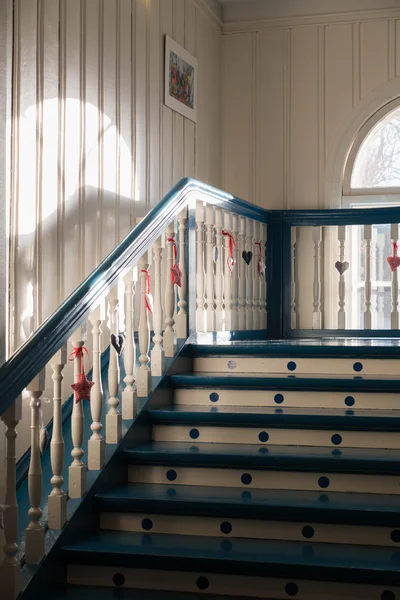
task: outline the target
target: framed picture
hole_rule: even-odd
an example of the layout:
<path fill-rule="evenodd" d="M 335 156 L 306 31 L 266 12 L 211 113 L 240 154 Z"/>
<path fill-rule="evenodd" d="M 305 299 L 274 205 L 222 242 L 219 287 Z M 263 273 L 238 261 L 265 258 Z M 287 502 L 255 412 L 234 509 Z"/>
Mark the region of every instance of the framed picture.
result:
<path fill-rule="evenodd" d="M 197 59 L 188 52 L 168 36 L 166 34 L 165 39 L 165 97 L 164 101 L 165 105 L 181 114 L 196 123 L 197 101 Z"/>

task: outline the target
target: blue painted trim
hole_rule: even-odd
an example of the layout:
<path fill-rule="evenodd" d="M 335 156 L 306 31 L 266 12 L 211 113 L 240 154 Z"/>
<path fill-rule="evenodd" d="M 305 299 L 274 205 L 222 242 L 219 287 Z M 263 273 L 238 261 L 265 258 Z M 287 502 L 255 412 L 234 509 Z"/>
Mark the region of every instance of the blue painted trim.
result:
<path fill-rule="evenodd" d="M 268 223 L 268 212 L 218 189 L 192 179 L 184 178 L 179 181 L 127 236 L 77 288 L 64 302 L 14 354 L 0 369 L 0 416 L 14 402 L 16 398 L 41 369 L 43 369 L 58 350 L 69 338 L 87 316 L 96 302 L 106 295 L 107 291 L 113 286 L 125 268 L 135 263 L 163 232 L 168 224 L 179 214 L 194 194 L 224 209 L 233 211 L 241 215 L 264 223 Z"/>
<path fill-rule="evenodd" d="M 336 345 L 329 345 L 336 340 L 316 338 L 312 340 L 306 340 L 302 339 L 267 341 L 258 344 L 247 340 L 240 344 L 240 339 L 226 342 L 219 340 L 215 345 L 208 343 L 197 343 L 191 339 L 188 345 L 193 356 L 255 356 L 296 358 L 297 357 L 320 358 L 334 357 L 347 358 L 374 358 L 379 359 L 400 358 L 400 341 L 397 337 L 394 341 L 398 345 L 379 345 L 379 339 L 373 340 L 365 339 L 353 340 L 349 339 L 345 346 L 340 339 Z M 351 345 L 351 341 L 355 341 L 356 345 Z"/>
<path fill-rule="evenodd" d="M 380 224 L 400 223 L 400 208 L 394 207 L 392 208 L 362 209 L 356 209 L 310 210 L 276 211 L 281 213 L 283 221 L 287 226 L 318 226 Z"/>
<path fill-rule="evenodd" d="M 275 339 L 281 338 L 283 333 L 282 327 L 283 309 L 283 289 L 282 285 L 283 279 L 283 255 L 282 224 L 281 211 L 272 211 L 268 225 L 266 253 L 266 263 L 267 267 L 266 271 L 267 287 L 267 334 L 269 338 Z"/>
<path fill-rule="evenodd" d="M 285 338 L 308 338 L 312 339 L 331 338 L 354 338 L 359 337 L 360 339 L 365 338 L 382 338 L 387 339 L 388 337 L 399 338 L 400 336 L 400 330 L 390 330 L 386 329 L 382 330 L 355 330 L 349 329 L 345 330 L 339 329 L 323 329 L 319 330 L 307 329 L 298 329 L 294 330 L 287 327 L 284 332 Z M 284 323 L 287 326 L 287 322 Z"/>

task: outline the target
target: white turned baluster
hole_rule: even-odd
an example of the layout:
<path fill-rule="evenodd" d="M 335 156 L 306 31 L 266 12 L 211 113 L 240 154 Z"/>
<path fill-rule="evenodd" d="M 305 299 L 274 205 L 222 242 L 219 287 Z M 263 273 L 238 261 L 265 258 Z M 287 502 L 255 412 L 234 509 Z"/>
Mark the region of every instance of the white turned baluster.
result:
<path fill-rule="evenodd" d="M 188 330 L 187 319 L 188 319 L 187 310 L 187 285 L 186 262 L 186 233 L 188 216 L 187 218 L 187 207 L 178 215 L 179 233 L 179 266 L 182 273 L 181 287 L 177 286 L 178 298 L 179 298 L 178 305 L 178 313 L 176 316 L 176 333 L 178 339 L 186 339 Z"/>
<path fill-rule="evenodd" d="M 246 224 L 246 220 L 244 217 L 240 217 L 239 222 L 238 246 L 239 288 L 239 330 L 246 330 L 246 311 L 247 307 L 246 298 L 246 272 L 245 270 L 247 266 L 242 256 L 243 252 L 245 249 Z"/>
<path fill-rule="evenodd" d="M 254 249 L 255 255 L 252 262 L 253 268 L 253 306 L 254 310 L 253 319 L 253 327 L 256 331 L 260 329 L 260 292 L 259 281 L 260 277 L 259 270 L 259 261 L 261 257 L 263 260 L 263 254 L 262 243 L 260 239 L 260 234 L 261 224 L 255 220 L 254 225 Z"/>
<path fill-rule="evenodd" d="M 154 345 L 151 354 L 151 364 L 152 374 L 155 376 L 162 376 L 165 368 L 165 357 L 163 345 L 162 329 L 163 321 L 163 316 L 161 296 L 161 282 L 162 246 L 162 239 L 160 236 L 153 246 L 154 280 L 154 302 L 153 325 L 154 332 L 153 341 Z"/>
<path fill-rule="evenodd" d="M 93 341 L 92 354 L 92 362 L 93 366 L 92 373 L 92 380 L 94 384 L 91 389 L 90 400 L 90 405 L 92 421 L 91 428 L 92 434 L 88 443 L 88 470 L 99 470 L 104 466 L 105 458 L 105 443 L 101 433 L 103 427 L 101 422 L 103 403 L 103 391 L 101 373 L 101 344 L 102 326 L 105 319 L 105 304 L 103 301 L 91 314 L 89 318 L 92 328 L 92 337 Z"/>
<path fill-rule="evenodd" d="M 297 267 L 296 262 L 296 255 L 297 233 L 297 227 L 291 227 L 291 329 L 297 329 L 298 327 L 297 302 L 297 275 L 296 271 Z"/>
<path fill-rule="evenodd" d="M 109 407 L 106 417 L 106 443 L 111 444 L 116 444 L 121 440 L 122 434 L 122 422 L 121 415 L 118 409 L 120 403 L 118 397 L 120 378 L 119 355 L 111 343 L 110 348 L 108 375 L 108 385 L 109 397 L 107 403 Z M 116 284 L 107 297 L 109 308 L 110 333 L 115 335 L 118 340 L 119 330 L 119 308 L 118 287 Z"/>
<path fill-rule="evenodd" d="M 204 264 L 204 203 L 198 200 L 196 203 L 196 280 L 196 331 L 201 332 L 206 331 L 205 316 L 205 290 L 204 285 L 205 281 Z"/>
<path fill-rule="evenodd" d="M 266 286 L 267 270 L 267 266 L 264 273 L 264 277 L 260 277 L 259 281 L 260 295 L 260 314 L 261 312 L 260 321 L 260 329 L 266 329 L 267 325 L 267 293 Z M 261 231 L 262 253 L 263 261 L 266 261 L 265 256 L 265 252 L 267 237 L 267 227 L 265 224 L 261 224 Z"/>
<path fill-rule="evenodd" d="M 140 291 L 140 312 L 139 329 L 138 333 L 140 354 L 139 358 L 140 366 L 137 372 L 137 395 L 140 397 L 147 397 L 151 390 L 151 371 L 148 365 L 150 359 L 148 355 L 150 346 L 150 335 L 149 312 L 146 303 L 146 294 L 148 289 L 149 267 L 149 259 L 148 252 L 145 252 L 139 261 L 139 268 L 141 288 Z M 167 280 L 172 278 L 167 276 Z"/>
<path fill-rule="evenodd" d="M 384 277 L 384 273 L 385 255 L 384 251 L 385 247 L 385 234 L 381 233 L 378 233 L 376 242 L 377 252 L 377 280 L 383 283 Z M 385 290 L 384 286 L 379 286 L 377 290 L 377 303 L 376 307 L 377 313 L 377 329 L 384 329 L 385 325 L 384 323 L 385 319 L 384 312 L 384 296 Z"/>
<path fill-rule="evenodd" d="M 372 225 L 364 225 L 365 254 L 365 277 L 364 300 L 365 304 L 364 315 L 364 329 L 372 329 L 372 279 L 371 274 L 372 252 Z"/>
<path fill-rule="evenodd" d="M 84 453 L 82 448 L 84 431 L 84 423 L 83 400 L 76 404 L 74 397 L 71 421 L 71 432 L 73 445 L 73 449 L 71 453 L 73 461 L 69 468 L 69 484 L 68 495 L 72 498 L 80 498 L 85 494 L 86 490 L 87 469 L 82 460 Z M 86 336 L 85 326 L 80 326 L 71 339 L 74 349 L 83 347 Z M 77 383 L 81 370 L 81 357 L 77 356 L 74 360 L 74 382 Z"/>
<path fill-rule="evenodd" d="M 253 270 L 253 262 L 256 261 L 254 242 L 254 221 L 250 219 L 246 219 L 246 250 L 253 252 L 253 258 L 249 265 L 246 265 L 246 301 L 247 305 L 246 310 L 246 329 L 251 331 L 254 327 L 254 300 L 253 289 L 254 285 Z"/>
<path fill-rule="evenodd" d="M 214 291 L 214 209 L 213 205 L 206 205 L 206 219 L 205 223 L 206 241 L 206 317 L 207 331 L 215 332 Z"/>
<path fill-rule="evenodd" d="M 391 329 L 399 329 L 399 314 L 398 307 L 399 303 L 398 298 L 399 289 L 398 280 L 398 269 L 392 272 L 392 284 L 391 288 L 392 294 L 391 326 Z M 392 244 L 398 244 L 399 236 L 399 226 L 396 222 L 396 224 L 391 224 L 391 236 Z M 393 251 L 393 255 L 397 255 L 397 246 L 395 251 Z"/>
<path fill-rule="evenodd" d="M 227 332 L 232 330 L 232 271 L 237 270 L 237 266 L 232 266 L 230 262 L 231 261 L 230 252 L 232 246 L 232 259 L 234 259 L 233 244 L 229 235 L 224 235 L 223 271 L 224 276 L 223 283 L 224 295 L 223 293 L 224 309 L 224 313 L 225 317 L 224 322 L 224 328 Z M 227 211 L 224 211 L 224 233 L 232 235 L 231 230 L 231 213 Z"/>
<path fill-rule="evenodd" d="M 238 215 L 233 213 L 232 216 L 232 234 L 236 244 L 233 248 L 233 256 L 235 265 L 231 274 L 231 330 L 237 330 L 239 326 L 239 264 L 240 258 L 238 250 L 238 241 L 239 219 Z"/>
<path fill-rule="evenodd" d="M 173 222 L 167 227 L 166 234 L 167 264 L 166 286 L 165 293 L 165 329 L 163 338 L 164 342 L 164 351 L 166 357 L 174 357 L 176 349 L 174 330 L 175 293 L 174 284 L 171 275 L 171 268 L 175 263 L 174 254 L 175 235 L 174 224 Z"/>
<path fill-rule="evenodd" d="M 50 445 L 50 452 L 52 471 L 53 475 L 51 481 L 53 488 L 48 497 L 48 524 L 50 529 L 61 529 L 65 524 L 67 517 L 67 497 L 62 488 L 64 481 L 62 474 L 64 463 L 64 442 L 62 428 L 62 383 L 63 377 L 62 372 L 67 362 L 67 348 L 65 344 L 53 357 L 51 361 L 53 388 L 53 426 L 52 437 Z"/>
<path fill-rule="evenodd" d="M 135 376 L 136 348 L 134 334 L 134 300 L 137 278 L 137 267 L 130 267 L 124 278 L 125 292 L 125 335 L 126 333 L 125 346 L 123 352 L 123 357 L 125 373 L 124 381 L 125 387 L 122 393 L 122 419 L 133 419 L 137 413 L 137 393 L 134 385 L 135 381 Z"/>
<path fill-rule="evenodd" d="M 338 319 L 338 329 L 346 329 L 346 305 L 345 300 L 346 294 L 345 273 L 341 273 L 339 277 L 338 292 L 339 299 L 338 306 L 339 304 Z M 346 231 L 346 226 L 338 226 L 339 255 L 339 261 L 343 264 L 345 261 L 345 253 Z"/>
<path fill-rule="evenodd" d="M 312 237 L 314 245 L 314 267 L 313 290 L 313 317 L 312 319 L 313 329 L 322 329 L 321 296 L 321 255 L 322 233 L 322 227 L 313 227 L 312 232 Z"/>
<path fill-rule="evenodd" d="M 45 387 L 45 372 L 43 369 L 33 380 L 27 387 L 30 397 L 31 419 L 31 448 L 30 465 L 28 475 L 28 484 L 29 496 L 31 507 L 28 513 L 31 520 L 26 530 L 25 559 L 28 564 L 39 564 L 44 555 L 44 530 L 40 522 L 42 511 L 40 507 L 42 491 L 42 472 L 39 443 L 40 419 L 41 402 L 40 398 Z"/>
<path fill-rule="evenodd" d="M 215 331 L 223 331 L 223 318 L 224 314 L 223 297 L 223 286 L 222 263 L 223 259 L 222 246 L 222 239 L 223 217 L 222 209 L 216 207 L 215 212 L 215 223 L 214 227 L 215 233 L 215 308 Z"/>
<path fill-rule="evenodd" d="M 0 575 L 2 598 L 4 600 L 15 600 L 21 591 L 21 569 L 20 564 L 16 556 L 18 549 L 17 543 L 18 529 L 18 508 L 16 492 L 16 438 L 17 436 L 16 427 L 21 418 L 21 399 L 20 397 L 1 415 L 1 420 L 5 423 L 6 429 L 5 437 L 6 441 L 5 453 L 6 461 L 5 499 L 4 503 L 6 507 L 3 515 L 4 527 L 5 543 L 3 548 L 5 556 L 2 564 L 0 567 Z"/>

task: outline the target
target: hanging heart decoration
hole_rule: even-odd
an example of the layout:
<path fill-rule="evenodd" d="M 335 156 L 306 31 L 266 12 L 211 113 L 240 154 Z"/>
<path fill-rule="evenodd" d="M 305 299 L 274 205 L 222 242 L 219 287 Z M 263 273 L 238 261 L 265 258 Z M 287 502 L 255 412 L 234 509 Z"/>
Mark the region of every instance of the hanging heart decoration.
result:
<path fill-rule="evenodd" d="M 171 276 L 172 284 L 176 284 L 179 287 L 181 287 L 182 281 L 182 272 L 177 262 L 177 251 L 176 242 L 174 238 L 167 238 L 167 242 L 168 242 L 173 244 L 173 249 L 174 263 L 170 270 L 171 272 Z"/>
<path fill-rule="evenodd" d="M 145 270 L 141 270 L 141 272 L 146 274 L 146 282 L 145 295 L 145 299 L 146 309 L 151 313 L 153 313 L 154 308 L 154 304 L 153 297 L 151 293 L 150 284 L 150 276 L 149 272 L 146 268 Z"/>
<path fill-rule="evenodd" d="M 218 254 L 219 256 L 218 248 L 219 247 L 215 246 L 213 248 L 213 261 L 215 264 L 218 260 Z"/>
<path fill-rule="evenodd" d="M 222 235 L 224 236 L 228 236 L 229 238 L 229 255 L 227 259 L 227 263 L 229 271 L 232 272 L 235 262 L 233 255 L 233 248 L 236 248 L 236 243 L 234 239 L 233 235 L 225 230 L 222 230 Z"/>
<path fill-rule="evenodd" d="M 266 266 L 262 256 L 262 243 L 260 240 L 259 242 L 255 242 L 255 244 L 258 248 L 259 252 L 258 259 L 258 266 L 257 264 L 258 272 L 259 276 L 264 278 L 265 276 Z"/>
<path fill-rule="evenodd" d="M 39 446 L 40 454 L 43 456 L 48 445 L 49 441 L 49 435 L 46 427 L 42 424 L 42 426 L 39 433 Z"/>
<path fill-rule="evenodd" d="M 125 345 L 126 339 L 125 332 L 120 332 L 117 337 L 115 334 L 111 334 L 111 344 L 114 348 L 119 356 L 122 354 Z"/>
<path fill-rule="evenodd" d="M 91 389 L 94 384 L 94 382 L 88 380 L 85 374 L 84 369 L 84 351 L 89 358 L 89 353 L 85 347 L 78 347 L 80 348 L 75 348 L 68 358 L 71 362 L 77 358 L 80 358 L 80 372 L 78 376 L 78 381 L 71 385 L 71 387 L 74 391 L 75 399 L 75 403 L 77 404 L 85 399 L 90 401 L 90 397 Z"/>
<path fill-rule="evenodd" d="M 9 506 L 7 505 L 0 504 L 0 530 L 4 530 L 4 516 L 7 508 L 9 508 Z"/>
<path fill-rule="evenodd" d="M 346 261 L 342 262 L 338 261 L 335 263 L 335 267 L 341 276 L 343 273 L 349 269 L 349 262 Z"/>
<path fill-rule="evenodd" d="M 388 256 L 386 260 L 392 273 L 393 272 L 400 266 L 400 257 L 397 256 L 398 246 L 397 242 L 392 242 L 393 251 L 393 255 L 389 257 Z"/>
<path fill-rule="evenodd" d="M 246 263 L 248 265 L 249 265 L 252 259 L 253 255 L 254 254 L 250 251 L 243 251 L 242 253 L 242 257 Z"/>

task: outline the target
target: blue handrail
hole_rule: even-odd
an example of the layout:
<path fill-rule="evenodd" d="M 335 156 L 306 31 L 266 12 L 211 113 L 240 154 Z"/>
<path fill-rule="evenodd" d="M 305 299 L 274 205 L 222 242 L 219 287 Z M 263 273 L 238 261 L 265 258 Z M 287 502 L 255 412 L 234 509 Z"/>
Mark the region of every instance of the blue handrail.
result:
<path fill-rule="evenodd" d="M 0 416 L 11 405 L 22 391 L 43 368 L 85 319 L 90 312 L 113 285 L 124 270 L 136 262 L 155 241 L 179 212 L 183 209 L 191 198 L 205 200 L 226 210 L 231 210 L 238 214 L 264 223 L 268 222 L 268 212 L 207 184 L 188 178 L 182 178 L 125 238 L 34 333 L 10 358 L 0 369 Z"/>

